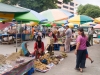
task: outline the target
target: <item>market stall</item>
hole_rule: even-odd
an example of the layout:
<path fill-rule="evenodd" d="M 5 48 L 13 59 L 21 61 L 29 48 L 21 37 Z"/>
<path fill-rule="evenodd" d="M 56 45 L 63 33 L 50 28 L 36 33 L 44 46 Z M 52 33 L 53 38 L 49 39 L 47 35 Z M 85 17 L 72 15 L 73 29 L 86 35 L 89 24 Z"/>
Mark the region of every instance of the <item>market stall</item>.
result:
<path fill-rule="evenodd" d="M 61 51 L 59 50 L 63 49 L 64 52 L 64 46 L 65 37 L 61 37 L 63 38 L 58 38 L 58 41 L 55 43 L 53 43 L 54 49 L 56 51 Z M 70 51 L 74 50 L 76 47 L 76 41 L 74 40 L 73 39 L 70 43 Z M 48 38 L 48 45 L 50 45 L 50 40 L 49 42 L 50 38 Z M 62 48 L 62 47 L 63 47 L 63 48 Z"/>
<path fill-rule="evenodd" d="M 22 57 L 20 56 L 16 53 L 12 53 L 12 54 L 7 56 L 1 55 L 0 56 L 0 61 L 1 59 L 0 64 L 0 75 L 22 75 L 26 73 L 30 73 L 31 70 L 33 74 L 34 70 L 33 63 L 34 58 L 30 57 Z M 32 74 L 27 74 L 30 75 Z"/>

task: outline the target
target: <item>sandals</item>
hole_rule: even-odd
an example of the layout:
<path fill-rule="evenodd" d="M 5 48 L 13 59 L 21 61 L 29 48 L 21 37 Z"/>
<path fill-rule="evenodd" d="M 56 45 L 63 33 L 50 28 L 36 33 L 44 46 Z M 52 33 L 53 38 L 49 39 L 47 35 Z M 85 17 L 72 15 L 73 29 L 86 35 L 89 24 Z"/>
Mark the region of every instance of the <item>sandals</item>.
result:
<path fill-rule="evenodd" d="M 79 68 L 79 70 L 82 74 L 83 73 L 83 69 L 81 68 Z"/>
<path fill-rule="evenodd" d="M 94 61 L 91 61 L 92 64 Z"/>

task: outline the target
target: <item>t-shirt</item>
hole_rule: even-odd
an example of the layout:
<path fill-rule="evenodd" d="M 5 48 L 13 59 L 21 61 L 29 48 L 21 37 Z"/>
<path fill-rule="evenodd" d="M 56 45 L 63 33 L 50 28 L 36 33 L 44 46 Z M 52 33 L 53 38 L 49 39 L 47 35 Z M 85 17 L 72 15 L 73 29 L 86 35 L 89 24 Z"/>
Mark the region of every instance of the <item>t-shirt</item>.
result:
<path fill-rule="evenodd" d="M 93 30 L 89 29 L 88 34 L 90 35 L 92 35 L 96 32 Z"/>
<path fill-rule="evenodd" d="M 76 42 L 78 42 L 76 43 L 80 42 L 80 45 L 78 50 L 83 50 L 87 49 L 86 43 L 87 39 L 87 37 L 82 37 L 80 34 L 77 38 Z"/>
<path fill-rule="evenodd" d="M 68 28 L 65 33 L 66 34 L 66 38 L 70 38 L 72 35 L 72 30 L 69 28 Z"/>

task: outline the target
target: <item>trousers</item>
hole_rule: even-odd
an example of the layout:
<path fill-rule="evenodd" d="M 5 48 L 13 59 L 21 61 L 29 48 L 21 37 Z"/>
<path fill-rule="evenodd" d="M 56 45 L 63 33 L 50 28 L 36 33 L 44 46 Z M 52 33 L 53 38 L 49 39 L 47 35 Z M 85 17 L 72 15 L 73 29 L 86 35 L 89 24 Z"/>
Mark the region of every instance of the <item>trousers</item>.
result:
<path fill-rule="evenodd" d="M 66 52 L 70 52 L 70 42 L 71 38 L 66 38 L 65 43 L 65 50 Z"/>
<path fill-rule="evenodd" d="M 76 68 L 84 68 L 85 67 L 86 55 L 86 50 L 79 50 L 77 51 L 76 60 Z"/>
<path fill-rule="evenodd" d="M 88 40 L 91 45 L 93 45 L 93 35 L 89 35 Z"/>

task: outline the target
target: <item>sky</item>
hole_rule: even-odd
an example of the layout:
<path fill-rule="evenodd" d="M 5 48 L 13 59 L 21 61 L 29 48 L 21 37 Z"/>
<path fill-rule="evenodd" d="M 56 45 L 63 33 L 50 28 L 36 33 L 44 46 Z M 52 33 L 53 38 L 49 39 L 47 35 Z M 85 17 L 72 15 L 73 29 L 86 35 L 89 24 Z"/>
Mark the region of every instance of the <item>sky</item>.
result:
<path fill-rule="evenodd" d="M 87 3 L 100 6 L 100 0 L 76 0 L 77 3 L 82 4 L 87 4 Z"/>

